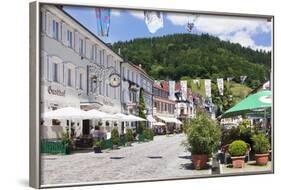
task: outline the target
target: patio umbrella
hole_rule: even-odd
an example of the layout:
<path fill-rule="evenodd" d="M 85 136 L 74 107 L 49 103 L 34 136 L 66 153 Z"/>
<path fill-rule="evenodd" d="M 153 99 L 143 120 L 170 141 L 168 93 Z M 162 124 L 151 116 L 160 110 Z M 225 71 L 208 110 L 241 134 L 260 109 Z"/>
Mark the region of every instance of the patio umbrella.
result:
<path fill-rule="evenodd" d="M 121 120 L 124 121 L 130 121 L 128 122 L 137 121 L 147 121 L 145 119 L 132 115 L 127 115 L 120 113 L 116 114 L 113 115 L 117 117 Z"/>
<path fill-rule="evenodd" d="M 164 126 L 166 125 L 162 122 L 156 122 L 152 124 L 155 126 Z"/>
<path fill-rule="evenodd" d="M 87 119 L 92 119 L 93 117 L 91 114 L 78 108 L 70 107 L 65 107 L 63 108 L 62 108 L 55 110 L 43 113 L 42 116 L 43 118 L 48 119 L 64 119 L 69 120 L 82 119 L 80 120 Z M 71 122 L 69 122 L 69 136 L 71 135 L 70 130 L 71 132 Z"/>
<path fill-rule="evenodd" d="M 114 115 L 99 111 L 100 110 L 93 109 L 86 112 L 92 115 L 94 119 L 109 120 L 116 120 L 119 118 L 115 116 Z"/>
<path fill-rule="evenodd" d="M 128 115 L 128 117 L 135 121 L 146 121 L 146 119 L 133 115 Z"/>
<path fill-rule="evenodd" d="M 257 93 L 251 95 L 246 98 L 228 110 L 221 116 L 221 118 L 225 118 L 234 116 L 241 115 L 248 113 L 254 112 L 257 110 L 261 110 L 265 112 L 266 112 L 266 109 L 270 109 L 272 105 L 272 92 L 267 90 L 263 91 L 261 91 Z"/>

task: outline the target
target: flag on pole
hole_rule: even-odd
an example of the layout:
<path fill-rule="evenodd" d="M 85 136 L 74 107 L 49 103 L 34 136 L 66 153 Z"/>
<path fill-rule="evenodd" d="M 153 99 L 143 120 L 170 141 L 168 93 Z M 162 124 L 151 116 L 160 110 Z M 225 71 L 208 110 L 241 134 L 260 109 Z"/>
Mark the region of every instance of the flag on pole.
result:
<path fill-rule="evenodd" d="M 98 35 L 101 36 L 108 36 L 109 32 L 110 24 L 110 11 L 111 13 L 110 9 L 106 8 L 95 8 L 97 23 Z"/>
<path fill-rule="evenodd" d="M 187 100 L 187 81 L 185 80 L 181 80 L 180 83 L 182 96 L 184 100 Z"/>
<path fill-rule="evenodd" d="M 171 100 L 175 100 L 176 99 L 175 96 L 175 81 L 169 81 L 169 99 Z"/>
<path fill-rule="evenodd" d="M 247 76 L 240 76 L 240 79 L 241 83 L 245 83 L 244 82 L 247 78 Z"/>
<path fill-rule="evenodd" d="M 205 91 L 206 97 L 210 98 L 211 96 L 211 80 L 209 79 L 205 79 Z"/>
<path fill-rule="evenodd" d="M 223 95 L 224 89 L 224 83 L 223 78 L 219 78 L 218 77 L 217 82 L 219 93 L 221 95 Z"/>
<path fill-rule="evenodd" d="M 144 11 L 145 22 L 150 33 L 154 33 L 158 30 L 163 27 L 163 13 L 158 11 Z"/>

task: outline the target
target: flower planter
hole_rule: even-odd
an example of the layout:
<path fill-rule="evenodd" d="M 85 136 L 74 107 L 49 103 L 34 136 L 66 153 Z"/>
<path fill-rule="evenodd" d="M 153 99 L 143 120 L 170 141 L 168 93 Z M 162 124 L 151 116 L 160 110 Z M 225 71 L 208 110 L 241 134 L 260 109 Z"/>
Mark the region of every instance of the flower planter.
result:
<path fill-rule="evenodd" d="M 132 146 L 132 142 L 130 141 L 128 141 L 127 144 L 127 146 Z"/>
<path fill-rule="evenodd" d="M 255 154 L 256 164 L 259 165 L 266 165 L 268 163 L 268 159 L 269 155 L 268 153 L 264 154 Z"/>
<path fill-rule="evenodd" d="M 192 155 L 192 162 L 194 166 L 194 167 L 196 170 L 200 170 L 204 168 L 206 164 L 208 159 L 208 155 L 206 154 L 196 154 Z"/>
<path fill-rule="evenodd" d="M 94 147 L 94 152 L 97 153 L 102 153 L 101 148 L 102 147 Z"/>
<path fill-rule="evenodd" d="M 243 168 L 245 163 L 245 156 L 239 156 L 237 157 L 231 157 L 232 161 L 233 168 Z"/>
<path fill-rule="evenodd" d="M 118 149 L 118 145 L 113 145 L 113 149 L 115 150 Z"/>

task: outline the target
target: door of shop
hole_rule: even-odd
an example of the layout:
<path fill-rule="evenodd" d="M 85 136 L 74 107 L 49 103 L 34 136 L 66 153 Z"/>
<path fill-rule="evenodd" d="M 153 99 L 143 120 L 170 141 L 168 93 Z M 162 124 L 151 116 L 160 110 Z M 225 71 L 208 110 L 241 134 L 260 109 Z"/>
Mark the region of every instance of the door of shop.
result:
<path fill-rule="evenodd" d="M 90 120 L 83 120 L 83 127 L 82 131 L 83 135 L 89 135 L 90 133 Z"/>

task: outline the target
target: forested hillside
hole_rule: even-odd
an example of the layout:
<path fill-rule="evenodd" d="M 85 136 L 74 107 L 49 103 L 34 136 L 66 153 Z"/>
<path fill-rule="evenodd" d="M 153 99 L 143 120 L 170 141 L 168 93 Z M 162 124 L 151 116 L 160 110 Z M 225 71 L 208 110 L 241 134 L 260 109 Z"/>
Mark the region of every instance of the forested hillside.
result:
<path fill-rule="evenodd" d="M 116 52 L 120 48 L 122 56 L 126 59 L 135 64 L 141 64 L 142 66 L 149 75 L 155 79 L 167 79 L 178 80 L 183 77 L 194 78 L 208 78 L 213 79 L 220 78 L 235 77 L 233 80 L 240 83 L 240 76 L 246 74 L 247 78 L 245 82 L 249 87 L 254 88 L 268 79 L 271 59 L 271 52 L 256 51 L 249 48 L 245 48 L 238 44 L 222 41 L 219 38 L 211 36 L 207 34 L 198 35 L 190 34 L 175 34 L 161 37 L 135 39 L 130 41 L 113 43 L 113 48 Z"/>

